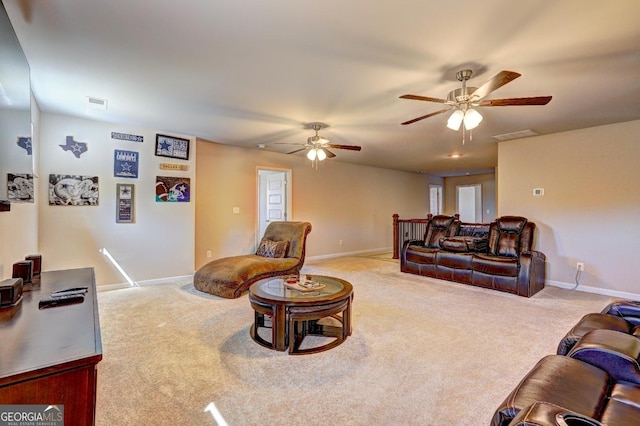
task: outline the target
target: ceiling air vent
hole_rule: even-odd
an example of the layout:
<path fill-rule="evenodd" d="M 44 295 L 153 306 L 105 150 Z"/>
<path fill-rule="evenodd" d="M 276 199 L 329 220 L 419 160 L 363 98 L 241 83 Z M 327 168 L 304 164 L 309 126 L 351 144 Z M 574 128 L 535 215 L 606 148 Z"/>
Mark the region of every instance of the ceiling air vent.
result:
<path fill-rule="evenodd" d="M 91 97 L 87 97 L 87 105 L 92 108 L 94 109 L 107 110 L 107 101 L 108 100 Z"/>
<path fill-rule="evenodd" d="M 521 138 L 533 136 L 537 136 L 539 134 L 533 130 L 529 129 L 525 129 L 527 130 L 523 130 L 510 133 L 507 133 L 499 135 L 495 135 L 492 137 L 500 141 L 504 141 L 509 140 Z"/>

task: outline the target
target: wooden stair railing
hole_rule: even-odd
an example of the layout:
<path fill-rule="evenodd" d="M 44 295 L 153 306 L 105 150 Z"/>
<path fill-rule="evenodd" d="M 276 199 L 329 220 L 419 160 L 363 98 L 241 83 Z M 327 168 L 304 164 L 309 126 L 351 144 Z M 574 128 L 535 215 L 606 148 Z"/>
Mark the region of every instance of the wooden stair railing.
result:
<path fill-rule="evenodd" d="M 426 218 L 418 219 L 399 219 L 399 214 L 393 214 L 393 259 L 397 259 L 405 241 L 410 240 L 422 240 L 425 236 L 427 225 L 434 216 L 430 213 Z M 453 214 L 456 220 L 459 220 L 459 214 Z"/>
<path fill-rule="evenodd" d="M 433 216 L 432 214 L 428 214 L 426 218 L 420 219 L 399 219 L 399 214 L 393 214 L 393 259 L 398 259 L 403 245 L 406 240 L 420 240 L 424 238 L 427 225 Z"/>

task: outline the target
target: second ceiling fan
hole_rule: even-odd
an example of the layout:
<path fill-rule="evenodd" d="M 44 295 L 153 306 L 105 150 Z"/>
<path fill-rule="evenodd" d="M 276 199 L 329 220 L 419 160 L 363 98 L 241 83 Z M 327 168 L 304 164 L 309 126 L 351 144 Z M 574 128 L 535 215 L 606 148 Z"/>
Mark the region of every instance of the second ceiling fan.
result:
<path fill-rule="evenodd" d="M 518 78 L 521 74 L 511 71 L 501 71 L 481 86 L 477 88 L 473 87 L 467 87 L 466 83 L 474 73 L 471 69 L 464 69 L 456 72 L 456 77 L 462 84 L 461 88 L 450 91 L 446 99 L 408 94 L 403 95 L 399 98 L 446 104 L 447 108 L 406 121 L 400 124 L 406 125 L 453 110 L 455 110 L 449 119 L 447 126 L 453 130 L 458 130 L 463 123 L 466 130 L 470 130 L 476 127 L 483 118 L 473 107 L 510 106 L 545 105 L 551 100 L 552 96 L 525 97 L 498 99 L 483 99 L 497 89 Z"/>
<path fill-rule="evenodd" d="M 301 151 L 308 150 L 307 157 L 312 161 L 321 161 L 327 158 L 332 158 L 336 156 L 329 148 L 334 149 L 340 149 L 358 151 L 362 150 L 360 146 L 352 145 L 333 144 L 327 139 L 318 134 L 319 130 L 327 126 L 321 123 L 311 123 L 306 127 L 309 127 L 315 131 L 315 135 L 307 138 L 307 143 L 299 145 L 305 145 L 301 148 L 290 152 L 288 154 L 296 153 Z"/>

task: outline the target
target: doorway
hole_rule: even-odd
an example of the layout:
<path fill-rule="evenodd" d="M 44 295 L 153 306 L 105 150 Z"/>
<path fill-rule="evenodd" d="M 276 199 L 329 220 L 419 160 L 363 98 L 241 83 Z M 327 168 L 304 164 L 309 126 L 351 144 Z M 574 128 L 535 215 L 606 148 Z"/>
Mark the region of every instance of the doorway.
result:
<path fill-rule="evenodd" d="M 442 201 L 443 198 L 442 193 L 442 185 L 437 185 L 431 184 L 429 185 L 430 197 L 430 212 L 433 216 L 442 214 Z"/>
<path fill-rule="evenodd" d="M 258 242 L 261 239 L 268 224 L 272 221 L 287 221 L 291 216 L 291 169 L 280 169 L 258 168 L 257 174 L 258 182 Z"/>
<path fill-rule="evenodd" d="M 469 223 L 476 223 L 482 221 L 482 192 L 480 183 L 475 185 L 461 185 L 456 187 L 456 198 L 457 210 L 460 216 L 460 220 Z"/>

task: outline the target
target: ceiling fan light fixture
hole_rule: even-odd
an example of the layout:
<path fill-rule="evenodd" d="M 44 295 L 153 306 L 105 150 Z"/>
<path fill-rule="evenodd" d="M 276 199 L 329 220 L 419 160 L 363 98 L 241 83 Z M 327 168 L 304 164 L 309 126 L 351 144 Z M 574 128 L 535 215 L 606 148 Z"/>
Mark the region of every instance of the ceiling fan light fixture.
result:
<path fill-rule="evenodd" d="M 465 114 L 462 110 L 458 109 L 456 109 L 456 110 L 449 118 L 447 122 L 447 127 L 455 131 L 459 130 L 464 118 L 465 118 Z"/>
<path fill-rule="evenodd" d="M 314 147 L 312 150 L 311 148 L 307 154 L 307 158 L 312 161 L 313 161 L 316 159 L 317 155 L 317 151 Z"/>
<path fill-rule="evenodd" d="M 477 127 L 483 119 L 482 115 L 476 110 L 470 107 L 464 114 L 464 125 L 466 130 L 471 130 Z"/>
<path fill-rule="evenodd" d="M 327 155 L 324 149 L 320 148 L 317 148 L 316 151 L 317 151 L 316 158 L 319 160 L 317 161 L 322 161 L 327 158 Z"/>

